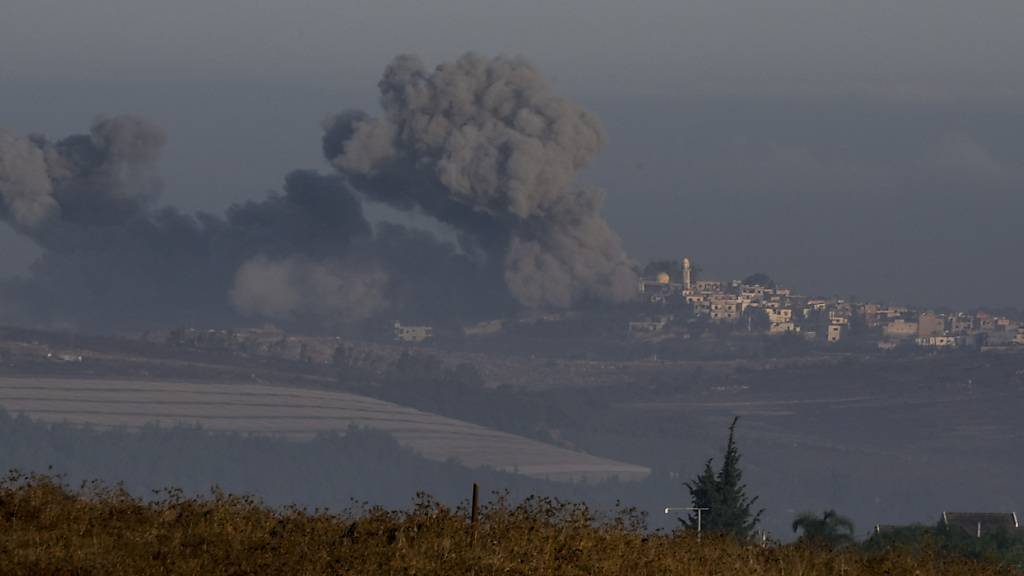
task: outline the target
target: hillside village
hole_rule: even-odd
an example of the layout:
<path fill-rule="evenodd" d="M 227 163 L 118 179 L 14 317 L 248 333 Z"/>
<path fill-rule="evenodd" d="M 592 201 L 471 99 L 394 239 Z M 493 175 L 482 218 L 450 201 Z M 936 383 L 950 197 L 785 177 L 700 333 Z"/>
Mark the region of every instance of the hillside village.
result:
<path fill-rule="evenodd" d="M 646 311 L 645 316 L 629 323 L 628 332 L 636 338 L 650 337 L 674 330 L 686 334 L 688 325 L 706 323 L 727 327 L 737 332 L 798 336 L 808 341 L 837 344 L 854 337 L 861 341 L 867 341 L 884 350 L 912 347 L 939 349 L 967 348 L 984 349 L 1024 346 L 1024 324 L 1019 319 L 983 312 L 942 312 L 870 302 L 859 302 L 836 298 L 810 297 L 796 294 L 791 289 L 778 286 L 766 274 L 755 274 L 745 279 L 726 282 L 696 278 L 696 269 L 687 257 L 674 269 L 661 262 L 660 270 L 640 280 L 637 293 Z"/>
<path fill-rule="evenodd" d="M 751 353 L 741 347 L 747 341 L 775 342 L 794 352 L 803 348 L 852 352 L 889 351 L 997 350 L 1024 351 L 1024 316 L 1011 312 L 937 310 L 835 297 L 806 296 L 776 284 L 767 274 L 757 273 L 742 280 L 722 281 L 699 277 L 700 270 L 687 259 L 649 263 L 637 285 L 634 301 L 614 307 L 527 314 L 464 325 L 456 321 L 440 327 L 397 320 L 377 324 L 358 338 L 359 346 L 348 338 L 293 334 L 276 327 L 225 329 L 180 328 L 167 334 L 167 343 L 192 347 L 221 349 L 323 364 L 336 363 L 338 350 L 371 349 L 373 344 L 397 343 L 400 347 L 431 343 L 458 350 L 472 342 L 505 342 L 505 348 L 520 346 L 531 337 L 543 341 L 552 338 L 575 338 L 558 326 L 585 326 L 587 357 L 596 358 L 632 347 L 652 358 L 661 353 L 678 358 L 701 354 L 700 348 L 681 348 L 675 353 L 647 345 L 698 343 L 718 351 L 719 355 L 742 357 Z M 598 340 L 614 348 L 593 348 Z"/>

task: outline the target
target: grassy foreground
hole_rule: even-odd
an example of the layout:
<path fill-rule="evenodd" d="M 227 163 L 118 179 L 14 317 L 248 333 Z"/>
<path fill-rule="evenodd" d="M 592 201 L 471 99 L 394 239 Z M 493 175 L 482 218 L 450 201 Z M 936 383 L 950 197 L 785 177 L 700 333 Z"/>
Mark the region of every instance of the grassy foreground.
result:
<path fill-rule="evenodd" d="M 970 576 L 1005 573 L 996 567 L 932 554 L 893 552 L 872 555 L 857 551 L 831 552 L 796 545 L 760 547 L 711 538 L 699 542 L 690 535 L 646 533 L 637 517 L 627 511 L 617 517 L 597 518 L 583 506 L 536 498 L 515 506 L 502 501 L 482 507 L 475 542 L 464 509 L 448 509 L 424 497 L 409 511 L 399 512 L 370 508 L 335 514 L 269 509 L 252 499 L 218 494 L 206 499 L 186 499 L 172 491 L 161 495 L 159 500 L 148 504 L 117 490 L 94 485 L 73 492 L 51 478 L 12 475 L 0 485 L 0 574 L 134 575 L 177 574 L 204 575 L 439 574 L 722 575 L 845 575 L 922 574 Z"/>

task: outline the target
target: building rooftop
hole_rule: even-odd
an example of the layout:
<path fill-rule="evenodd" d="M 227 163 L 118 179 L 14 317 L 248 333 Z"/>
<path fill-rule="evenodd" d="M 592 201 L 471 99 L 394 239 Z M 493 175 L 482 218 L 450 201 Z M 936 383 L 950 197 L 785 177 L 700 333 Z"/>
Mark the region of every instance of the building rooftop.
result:
<path fill-rule="evenodd" d="M 979 536 L 993 531 L 1004 530 L 1014 530 L 1019 528 L 1018 518 L 1015 512 L 943 512 L 942 521 L 945 526 L 956 526 L 961 528 L 971 535 Z"/>

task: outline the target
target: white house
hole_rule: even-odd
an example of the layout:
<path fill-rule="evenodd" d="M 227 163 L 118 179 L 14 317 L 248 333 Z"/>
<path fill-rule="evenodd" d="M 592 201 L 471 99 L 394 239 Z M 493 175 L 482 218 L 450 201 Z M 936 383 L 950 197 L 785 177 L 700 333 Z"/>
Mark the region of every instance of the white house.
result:
<path fill-rule="evenodd" d="M 405 326 L 396 321 L 394 324 L 394 336 L 396 340 L 407 342 L 421 342 L 433 337 L 432 327 L 428 326 Z"/>

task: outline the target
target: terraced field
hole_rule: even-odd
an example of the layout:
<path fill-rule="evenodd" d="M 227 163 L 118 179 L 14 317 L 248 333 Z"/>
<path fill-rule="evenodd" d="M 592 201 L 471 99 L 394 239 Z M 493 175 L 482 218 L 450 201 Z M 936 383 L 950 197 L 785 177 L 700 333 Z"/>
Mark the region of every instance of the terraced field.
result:
<path fill-rule="evenodd" d="M 0 377 L 0 407 L 12 414 L 22 413 L 35 420 L 134 429 L 150 424 L 165 426 L 197 426 L 213 431 L 286 436 L 301 441 L 321 432 L 344 432 L 350 425 L 390 432 L 400 444 L 436 461 L 456 460 L 470 467 L 487 467 L 550 480 L 594 482 L 612 478 L 628 481 L 641 480 L 651 472 L 648 468 L 597 457 L 360 395 L 279 386 L 244 384 L 202 384 L 165 381 L 134 381 Z"/>

